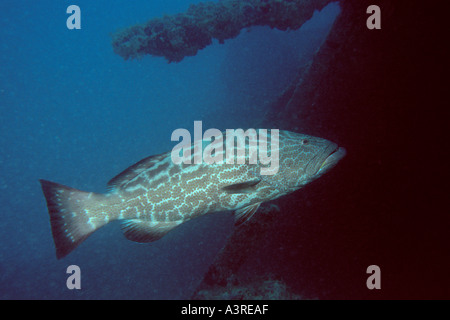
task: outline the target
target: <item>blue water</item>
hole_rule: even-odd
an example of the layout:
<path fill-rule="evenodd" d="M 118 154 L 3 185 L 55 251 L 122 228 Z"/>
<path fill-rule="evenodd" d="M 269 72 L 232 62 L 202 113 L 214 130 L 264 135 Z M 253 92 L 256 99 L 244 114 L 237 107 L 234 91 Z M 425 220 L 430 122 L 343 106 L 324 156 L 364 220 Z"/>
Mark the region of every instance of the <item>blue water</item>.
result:
<path fill-rule="evenodd" d="M 125 61 L 113 52 L 110 34 L 121 28 L 159 16 L 185 11 L 192 0 L 150 1 L 146 0 L 48 1 L 1 0 L 0 5 L 0 238 L 0 299 L 188 299 L 233 229 L 233 216 L 228 212 L 203 217 L 182 225 L 157 242 L 143 245 L 128 241 L 122 236 L 119 223 L 111 223 L 97 231 L 69 256 L 61 260 L 56 259 L 47 210 L 38 179 L 46 179 L 87 191 L 104 192 L 107 181 L 121 171 L 144 157 L 170 150 L 175 145 L 170 139 L 172 131 L 178 128 L 185 128 L 193 132 L 194 120 L 203 120 L 203 128 L 241 128 L 254 127 L 257 119 L 263 116 L 268 104 L 276 98 L 295 76 L 297 67 L 308 59 L 323 39 L 339 9 L 337 4 L 331 4 L 300 30 L 285 32 L 260 27 L 242 31 L 240 36 L 221 45 L 216 43 L 177 64 L 169 64 L 162 58 L 146 56 L 138 60 Z M 81 30 L 67 30 L 66 25 L 66 7 L 76 3 L 81 9 Z M 66 267 L 76 263 L 81 269 L 81 290 L 68 290 L 66 286 Z"/>

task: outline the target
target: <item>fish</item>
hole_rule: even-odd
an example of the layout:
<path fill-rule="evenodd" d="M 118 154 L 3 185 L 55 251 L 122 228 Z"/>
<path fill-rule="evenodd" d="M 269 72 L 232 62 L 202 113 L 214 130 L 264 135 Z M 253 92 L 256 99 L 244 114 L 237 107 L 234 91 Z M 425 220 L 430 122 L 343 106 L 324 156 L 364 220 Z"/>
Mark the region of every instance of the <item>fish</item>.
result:
<path fill-rule="evenodd" d="M 270 201 L 298 190 L 330 170 L 346 155 L 346 150 L 335 143 L 325 139 L 288 131 L 278 130 L 276 140 L 272 129 L 267 137 L 277 142 L 276 149 L 271 145 L 271 154 L 278 152 L 278 166 L 273 174 L 262 174 L 261 168 L 270 166 L 265 162 L 259 161 L 244 161 L 204 163 L 174 163 L 172 156 L 172 151 L 148 157 L 138 162 L 122 172 L 108 182 L 106 193 L 87 192 L 46 180 L 39 180 L 46 200 L 57 259 L 62 259 L 76 248 L 95 231 L 112 221 L 121 220 L 121 229 L 128 240 L 140 243 L 148 243 L 159 239 L 184 222 L 207 214 L 223 211 L 234 211 L 236 225 L 240 226 L 251 219 L 262 203 Z M 247 143 L 244 158 L 249 160 L 249 148 Z M 257 149 L 261 148 L 259 135 Z M 189 147 L 194 150 L 194 143 Z M 237 161 L 238 154 L 234 154 Z"/>

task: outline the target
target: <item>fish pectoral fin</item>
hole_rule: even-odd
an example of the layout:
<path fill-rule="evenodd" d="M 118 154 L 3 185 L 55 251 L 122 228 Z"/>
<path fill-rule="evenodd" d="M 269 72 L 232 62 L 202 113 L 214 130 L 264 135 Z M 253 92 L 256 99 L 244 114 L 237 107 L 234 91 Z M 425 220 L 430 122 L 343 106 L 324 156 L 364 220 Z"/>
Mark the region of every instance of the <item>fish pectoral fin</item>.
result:
<path fill-rule="evenodd" d="M 250 193 L 255 191 L 255 188 L 257 184 L 261 181 L 261 179 L 257 179 L 257 180 L 246 181 L 246 182 L 234 184 L 222 187 L 222 191 L 223 190 L 229 194 L 246 193 Z"/>
<path fill-rule="evenodd" d="M 235 211 L 235 225 L 237 226 L 242 224 L 251 219 L 252 217 L 258 209 L 261 203 L 260 201 L 260 203 L 256 203 L 252 205 L 239 209 Z"/>
<path fill-rule="evenodd" d="M 183 221 L 163 222 L 157 222 L 147 221 L 136 219 L 129 219 L 123 221 L 122 226 L 122 230 L 124 234 L 127 239 L 135 242 L 144 243 L 155 241 L 161 238 L 174 228 L 179 225 Z"/>

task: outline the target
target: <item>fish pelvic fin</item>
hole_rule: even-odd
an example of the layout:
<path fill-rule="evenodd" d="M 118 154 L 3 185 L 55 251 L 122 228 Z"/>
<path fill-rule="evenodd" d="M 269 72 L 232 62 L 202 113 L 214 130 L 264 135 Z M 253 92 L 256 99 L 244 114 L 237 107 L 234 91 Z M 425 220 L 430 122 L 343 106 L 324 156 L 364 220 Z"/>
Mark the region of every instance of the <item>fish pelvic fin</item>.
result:
<path fill-rule="evenodd" d="M 261 202 L 242 208 L 235 211 L 235 226 L 238 226 L 246 222 L 251 219 L 258 209 L 261 204 Z"/>
<path fill-rule="evenodd" d="M 97 229 L 106 224 L 111 220 L 109 215 L 103 211 L 103 205 L 106 211 L 106 196 L 90 192 L 85 192 L 56 183 L 44 180 L 39 180 L 46 200 L 49 214 L 52 233 L 56 251 L 56 256 L 59 260 L 67 255 L 72 251 Z"/>

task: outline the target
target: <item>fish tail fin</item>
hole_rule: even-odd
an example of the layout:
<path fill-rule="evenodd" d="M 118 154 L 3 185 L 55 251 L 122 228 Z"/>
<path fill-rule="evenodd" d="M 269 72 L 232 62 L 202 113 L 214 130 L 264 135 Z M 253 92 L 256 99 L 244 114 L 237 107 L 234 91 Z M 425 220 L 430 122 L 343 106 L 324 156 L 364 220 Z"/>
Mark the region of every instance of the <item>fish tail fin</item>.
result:
<path fill-rule="evenodd" d="M 56 250 L 56 255 L 59 260 L 66 256 L 96 230 L 107 223 L 112 220 L 106 211 L 106 196 L 104 195 L 82 191 L 56 183 L 44 180 L 39 180 L 46 200 L 49 214 L 52 233 Z M 105 205 L 105 211 L 102 210 Z"/>

